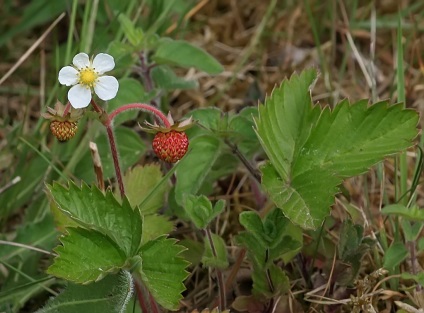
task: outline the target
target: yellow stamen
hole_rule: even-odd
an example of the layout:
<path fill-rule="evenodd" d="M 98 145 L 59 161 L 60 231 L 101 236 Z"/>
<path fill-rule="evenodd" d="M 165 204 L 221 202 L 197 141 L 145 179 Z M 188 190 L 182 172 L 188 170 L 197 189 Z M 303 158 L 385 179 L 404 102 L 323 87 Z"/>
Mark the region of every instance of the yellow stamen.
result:
<path fill-rule="evenodd" d="M 88 87 L 93 87 L 94 85 L 98 75 L 97 74 L 92 68 L 84 68 L 86 69 L 82 69 L 79 73 L 79 83 L 84 85 Z"/>

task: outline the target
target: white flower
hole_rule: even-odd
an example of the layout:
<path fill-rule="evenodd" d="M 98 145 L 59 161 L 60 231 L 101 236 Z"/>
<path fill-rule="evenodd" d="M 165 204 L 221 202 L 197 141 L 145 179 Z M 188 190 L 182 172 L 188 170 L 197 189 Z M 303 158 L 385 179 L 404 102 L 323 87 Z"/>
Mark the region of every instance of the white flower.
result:
<path fill-rule="evenodd" d="M 78 53 L 73 59 L 73 66 L 64 66 L 59 72 L 58 78 L 60 83 L 67 86 L 73 86 L 68 93 L 68 97 L 69 101 L 74 108 L 83 108 L 88 106 L 92 97 L 92 89 L 96 93 L 99 98 L 103 100 L 109 100 L 115 97 L 119 88 L 119 84 L 116 78 L 112 76 L 102 75 L 106 72 L 112 70 L 115 66 L 114 58 L 108 54 L 102 53 L 95 56 L 94 60 L 90 60 L 87 54 L 83 53 Z"/>

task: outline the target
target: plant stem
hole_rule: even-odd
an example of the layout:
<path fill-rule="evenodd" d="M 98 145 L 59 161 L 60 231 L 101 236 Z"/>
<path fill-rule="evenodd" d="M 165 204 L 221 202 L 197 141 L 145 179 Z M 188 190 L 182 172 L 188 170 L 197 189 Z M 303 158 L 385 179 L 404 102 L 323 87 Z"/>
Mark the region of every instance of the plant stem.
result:
<path fill-rule="evenodd" d="M 227 139 L 224 140 L 224 141 L 226 145 L 227 145 L 231 148 L 233 153 L 237 156 L 246 168 L 256 180 L 260 183 L 261 181 L 261 175 L 259 171 L 253 167 L 250 163 L 240 151 L 236 145 L 232 143 Z"/>
<path fill-rule="evenodd" d="M 115 138 L 113 133 L 112 124 L 110 117 L 105 111 L 96 104 L 94 100 L 91 100 L 91 103 L 96 112 L 100 113 L 102 122 L 106 128 L 108 138 L 111 150 L 116 176 L 120 192 L 121 197 L 125 197 L 125 192 L 122 175 L 121 169 L 119 163 L 118 151 L 117 148 Z"/>
<path fill-rule="evenodd" d="M 148 104 L 138 103 L 131 103 L 133 104 L 128 104 L 120 107 L 116 109 L 109 114 L 109 123 L 119 114 L 125 111 L 133 109 L 138 109 L 152 113 L 158 118 L 161 120 L 165 127 L 169 128 L 171 125 L 164 113 L 158 109 Z"/>
<path fill-rule="evenodd" d="M 224 282 L 222 271 L 220 269 L 216 268 L 217 280 L 218 280 L 219 296 L 220 302 L 219 307 L 219 311 L 221 312 L 225 309 L 226 305 L 225 285 Z M 214 258 L 217 258 L 217 254 L 215 246 L 213 242 L 212 235 L 210 230 L 207 226 L 204 230 L 208 239 L 209 243 L 211 247 L 212 255 L 213 253 Z"/>

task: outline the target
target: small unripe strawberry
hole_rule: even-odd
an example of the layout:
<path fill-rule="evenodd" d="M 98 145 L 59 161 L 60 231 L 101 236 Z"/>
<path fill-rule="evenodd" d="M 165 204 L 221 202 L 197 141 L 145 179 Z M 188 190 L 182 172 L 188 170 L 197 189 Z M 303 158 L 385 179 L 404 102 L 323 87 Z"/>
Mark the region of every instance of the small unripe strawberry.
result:
<path fill-rule="evenodd" d="M 50 124 L 50 129 L 53 135 L 60 141 L 66 141 L 72 138 L 76 133 L 78 128 L 76 122 L 54 120 L 53 120 L 52 120 Z"/>
<path fill-rule="evenodd" d="M 172 130 L 168 132 L 157 132 L 154 138 L 152 143 L 153 149 L 155 153 L 160 159 L 170 163 L 174 163 L 180 160 L 186 153 L 188 149 L 189 143 L 187 135 L 183 132 Z"/>

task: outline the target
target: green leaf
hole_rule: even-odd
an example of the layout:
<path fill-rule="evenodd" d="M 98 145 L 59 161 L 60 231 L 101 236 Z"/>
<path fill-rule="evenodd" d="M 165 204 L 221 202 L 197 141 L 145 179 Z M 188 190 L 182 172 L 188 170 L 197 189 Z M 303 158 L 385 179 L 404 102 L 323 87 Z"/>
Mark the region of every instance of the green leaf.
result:
<path fill-rule="evenodd" d="M 231 142 L 235 143 L 240 151 L 249 158 L 256 154 L 262 152 L 260 143 L 255 135 L 254 126 L 254 122 L 253 118 L 257 118 L 258 114 L 258 109 L 255 107 L 246 107 L 237 114 L 231 117 L 229 125 Z"/>
<path fill-rule="evenodd" d="M 262 145 L 271 163 L 263 167 L 263 185 L 272 199 L 291 221 L 305 228 L 314 229 L 320 226 L 328 213 L 342 179 L 363 173 L 385 157 L 412 146 L 412 140 L 417 134 L 418 115 L 415 111 L 402 109 L 402 105 L 389 106 L 387 102 L 380 102 L 369 107 L 366 101 L 360 101 L 352 105 L 343 100 L 332 112 L 328 107 L 322 110 L 317 106 L 311 106 L 310 87 L 316 76 L 315 70 L 308 70 L 299 75 L 295 75 L 275 90 L 265 104 L 259 106 L 259 116 L 256 120 L 256 129 Z"/>
<path fill-rule="evenodd" d="M 290 288 L 290 282 L 287 276 L 283 270 L 279 267 L 272 263 L 266 271 L 259 268 L 254 268 L 252 273 L 253 287 L 253 294 L 259 296 L 264 296 L 269 299 L 282 294 L 286 293 Z"/>
<path fill-rule="evenodd" d="M 121 13 L 118 17 L 121 27 L 126 37 L 131 44 L 135 47 L 139 47 L 141 44 L 144 38 L 144 33 L 142 29 L 134 26 L 133 22 L 125 15 Z"/>
<path fill-rule="evenodd" d="M 179 302 L 182 298 L 181 294 L 185 289 L 183 282 L 188 275 L 185 269 L 189 264 L 180 255 L 186 248 L 176 244 L 176 239 L 169 239 L 162 237 L 149 242 L 142 246 L 141 252 L 142 264 L 142 268 L 140 272 L 142 281 L 155 298 L 157 302 L 165 308 L 171 310 L 176 310 L 179 306 Z"/>
<path fill-rule="evenodd" d="M 124 171 L 137 162 L 146 149 L 145 145 L 138 134 L 134 130 L 124 127 L 119 126 L 114 129 L 116 143 L 120 158 L 121 171 Z M 98 147 L 99 152 L 103 168 L 104 179 L 108 179 L 115 176 L 115 170 L 108 140 L 106 134 L 102 133 L 95 141 Z M 84 181 L 89 182 L 94 182 L 95 178 L 92 159 L 89 149 L 85 149 L 87 150 L 86 154 L 82 157 L 75 170 L 75 176 Z"/>
<path fill-rule="evenodd" d="M 168 234 L 174 230 L 174 224 L 166 217 L 162 215 L 149 214 L 144 216 L 143 230 L 142 239 L 142 243 L 145 243 L 163 235 Z"/>
<path fill-rule="evenodd" d="M 403 217 L 411 221 L 417 221 L 424 222 L 424 210 L 423 210 L 416 206 L 409 208 L 403 205 L 399 204 L 392 204 L 394 205 L 389 205 L 382 208 L 381 212 L 386 215 L 402 216 Z"/>
<path fill-rule="evenodd" d="M 207 197 L 203 195 L 199 196 L 191 195 L 187 195 L 184 202 L 184 207 L 187 214 L 190 219 L 195 225 L 199 229 L 203 229 L 217 216 L 222 212 L 225 206 L 225 200 L 220 200 L 212 207 L 211 201 Z"/>
<path fill-rule="evenodd" d="M 405 240 L 411 242 L 417 240 L 420 235 L 422 230 L 424 226 L 424 223 L 418 222 L 414 223 L 407 220 L 401 220 L 402 229 L 405 237 Z"/>
<path fill-rule="evenodd" d="M 157 88 L 166 90 L 185 89 L 193 89 L 198 87 L 197 81 L 193 80 L 187 80 L 181 77 L 178 77 L 175 73 L 170 67 L 165 65 L 160 65 L 162 66 L 157 66 L 152 69 L 151 74 Z"/>
<path fill-rule="evenodd" d="M 222 237 L 212 233 L 212 240 L 215 248 L 216 254 L 216 258 L 213 254 L 211 246 L 209 241 L 205 239 L 205 247 L 203 256 L 201 261 L 205 266 L 222 269 L 226 269 L 229 265 L 226 247 L 225 242 Z"/>
<path fill-rule="evenodd" d="M 100 280 L 109 273 L 116 272 L 125 265 L 126 259 L 125 253 L 111 238 L 106 235 L 94 230 L 89 230 L 82 228 L 68 228 L 68 234 L 60 238 L 62 244 L 54 249 L 58 256 L 54 259 L 54 263 L 48 268 L 47 273 L 73 282 L 85 284 Z"/>
<path fill-rule="evenodd" d="M 389 247 L 385 253 L 384 258 L 383 268 L 390 270 L 393 269 L 406 259 L 408 255 L 408 251 L 404 244 L 399 242 L 393 244 Z"/>
<path fill-rule="evenodd" d="M 214 164 L 220 153 L 221 147 L 221 142 L 217 139 L 211 136 L 201 136 L 194 139 L 190 142 L 190 149 L 186 156 L 179 162 L 176 172 L 177 180 L 175 190 L 176 200 L 178 204 L 183 205 L 184 203 L 184 198 L 186 194 L 196 194 L 199 190 L 204 182 L 207 178 L 213 164 Z"/>
<path fill-rule="evenodd" d="M 136 206 L 141 204 L 151 192 L 155 191 L 153 195 L 140 207 L 141 214 L 151 214 L 157 212 L 157 210 L 163 206 L 165 198 L 165 194 L 168 188 L 167 184 L 161 184 L 155 189 L 156 185 L 160 183 L 163 177 L 159 164 L 151 164 L 153 165 L 137 166 L 129 170 L 125 175 L 123 179 L 126 193 L 126 195 L 132 206 Z"/>
<path fill-rule="evenodd" d="M 301 243 L 294 238 L 299 238 L 298 233 L 301 229 L 291 227 L 291 223 L 283 214 L 280 209 L 274 209 L 262 220 L 256 212 L 244 212 L 240 214 L 240 222 L 247 230 L 239 233 L 236 237 L 236 243 L 244 247 L 248 250 L 248 256 L 254 264 L 261 268 L 266 268 L 267 264 L 271 264 L 275 260 L 290 252 L 297 250 L 301 247 Z"/>
<path fill-rule="evenodd" d="M 37 311 L 37 313 L 72 313 L 79 312 L 102 313 L 106 312 L 115 313 L 119 313 L 124 312 L 133 291 L 133 283 L 131 274 L 125 271 L 121 271 L 118 275 L 109 275 L 102 280 L 98 282 L 87 285 L 78 285 L 69 283 L 66 289 L 58 296 L 48 301 L 45 307 Z"/>
<path fill-rule="evenodd" d="M 142 228 L 143 223 L 142 218 L 138 209 L 133 210 L 127 199 L 124 199 L 122 205 L 118 203 L 111 191 L 107 191 L 105 196 L 96 186 L 90 188 L 84 183 L 80 189 L 73 183 L 69 183 L 69 188 L 65 188 L 59 184 L 55 183 L 47 188 L 61 211 L 69 216 L 80 225 L 86 228 L 93 228 L 107 235 L 118 244 L 119 247 L 125 252 L 126 256 L 134 256 L 138 251 L 141 244 Z"/>
<path fill-rule="evenodd" d="M 194 67 L 210 74 L 220 74 L 223 70 L 222 65 L 212 56 L 205 51 L 185 41 L 179 40 L 172 40 L 168 38 L 161 40 L 159 45 L 153 56 L 153 60 L 159 64 L 164 64 L 175 65 L 187 68 Z"/>
<path fill-rule="evenodd" d="M 406 280 L 410 279 L 415 281 L 418 284 L 422 286 L 424 285 L 424 272 L 421 272 L 416 275 L 410 274 L 412 273 L 405 272 L 403 273 L 401 273 L 401 275 L 402 279 Z"/>

